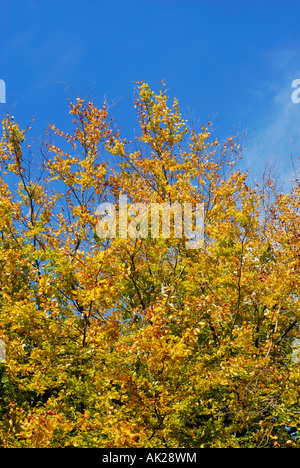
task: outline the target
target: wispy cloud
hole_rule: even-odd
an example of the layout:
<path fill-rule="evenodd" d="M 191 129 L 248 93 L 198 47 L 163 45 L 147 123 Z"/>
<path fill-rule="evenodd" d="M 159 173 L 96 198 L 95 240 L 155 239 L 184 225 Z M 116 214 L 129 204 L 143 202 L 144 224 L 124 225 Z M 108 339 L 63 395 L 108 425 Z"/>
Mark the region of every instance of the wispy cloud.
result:
<path fill-rule="evenodd" d="M 274 61 L 268 80 L 260 86 L 258 91 L 260 95 L 260 99 L 267 99 L 268 103 L 264 107 L 264 111 L 257 116 L 256 122 L 253 126 L 249 135 L 245 150 L 244 159 L 244 163 L 250 171 L 255 173 L 256 178 L 260 178 L 264 171 L 267 164 L 273 166 L 274 172 L 284 185 L 289 185 L 294 176 L 294 170 L 292 162 L 292 157 L 296 170 L 298 165 L 298 157 L 300 157 L 300 104 L 293 103 L 291 98 L 293 90 L 292 83 L 294 79 L 300 78 L 300 73 L 295 68 L 295 53 L 291 51 L 281 51 L 273 51 L 270 55 L 270 62 Z"/>

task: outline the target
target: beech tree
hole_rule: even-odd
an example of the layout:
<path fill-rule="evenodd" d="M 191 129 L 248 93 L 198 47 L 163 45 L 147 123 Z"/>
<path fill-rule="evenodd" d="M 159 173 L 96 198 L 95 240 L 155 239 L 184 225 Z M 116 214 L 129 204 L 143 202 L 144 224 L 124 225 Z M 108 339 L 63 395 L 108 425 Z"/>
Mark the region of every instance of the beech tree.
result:
<path fill-rule="evenodd" d="M 299 447 L 300 410 L 299 405 L 299 363 L 291 359 L 294 339 L 299 338 L 300 243 L 299 228 L 300 189 L 297 179 L 289 194 L 277 192 L 271 179 L 261 185 L 249 183 L 249 175 L 238 168 L 241 150 L 238 137 L 230 137 L 223 143 L 214 138 L 211 122 L 199 129 L 192 129 L 182 116 L 176 99 L 170 103 L 165 85 L 157 94 L 145 82 L 137 82 L 135 103 L 139 132 L 134 142 L 128 141 L 114 125 L 106 105 L 101 108 L 78 97 L 68 108 L 74 120 L 71 133 L 48 126 L 39 156 L 27 145 L 31 129 L 23 130 L 10 114 L 2 121 L 0 196 L 0 338 L 6 346 L 5 362 L 0 362 L 0 447 L 167 447 L 203 448 L 224 447 Z M 172 227 L 169 238 L 147 236 L 101 237 L 97 228 L 100 218 L 97 209 L 100 203 L 118 204 L 120 194 L 127 196 L 128 204 L 204 203 L 205 215 L 204 243 L 199 249 L 186 249 L 186 235 L 177 238 Z M 34 169 L 34 161 L 42 162 Z"/>

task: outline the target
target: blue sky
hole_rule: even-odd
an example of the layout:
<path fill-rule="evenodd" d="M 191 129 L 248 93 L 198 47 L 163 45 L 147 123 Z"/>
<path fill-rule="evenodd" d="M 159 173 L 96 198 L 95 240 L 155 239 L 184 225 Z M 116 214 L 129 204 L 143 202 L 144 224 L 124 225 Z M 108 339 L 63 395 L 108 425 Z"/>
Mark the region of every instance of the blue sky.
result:
<path fill-rule="evenodd" d="M 0 104 L 0 116 L 10 109 L 23 128 L 35 117 L 32 136 L 38 138 L 50 121 L 66 131 L 70 126 L 66 97 L 71 95 L 69 87 L 84 98 L 90 97 L 101 107 L 105 98 L 116 105 L 110 110 L 126 136 L 130 137 L 137 125 L 133 102 L 134 81 L 144 79 L 155 91 L 159 89 L 161 80 L 165 80 L 170 96 L 178 98 L 182 113 L 196 122 L 206 124 L 209 120 L 213 121 L 216 136 L 222 138 L 246 131 L 243 167 L 249 168 L 253 177 L 259 177 L 268 161 L 274 161 L 279 174 L 286 183 L 292 176 L 290 156 L 291 149 L 297 166 L 300 153 L 300 105 L 292 102 L 292 81 L 300 78 L 300 1 L 251 1 L 135 0 L 86 0 L 82 2 L 75 0 L 0 0 L 0 78 L 6 82 L 6 104 Z"/>

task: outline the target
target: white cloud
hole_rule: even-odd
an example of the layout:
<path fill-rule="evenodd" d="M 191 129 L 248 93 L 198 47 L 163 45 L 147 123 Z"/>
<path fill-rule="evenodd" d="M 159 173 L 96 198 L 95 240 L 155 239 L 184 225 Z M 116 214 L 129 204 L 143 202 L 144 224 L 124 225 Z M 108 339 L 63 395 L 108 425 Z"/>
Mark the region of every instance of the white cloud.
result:
<path fill-rule="evenodd" d="M 291 87 L 293 80 L 300 78 L 300 72 L 293 71 L 294 65 L 295 54 L 289 51 L 285 55 L 281 49 L 277 54 L 273 51 L 270 55 L 271 59 L 271 63 L 276 59 L 275 63 L 271 68 L 269 80 L 259 87 L 260 99 L 268 99 L 270 105 L 264 106 L 264 112 L 259 114 L 255 124 L 249 133 L 248 138 L 244 151 L 244 163 L 251 173 L 255 173 L 256 178 L 260 179 L 265 169 L 267 164 L 272 165 L 274 169 L 274 175 L 278 176 L 284 185 L 288 185 L 294 177 L 293 166 L 291 160 L 292 155 L 296 170 L 299 166 L 298 159 L 300 155 L 300 104 L 295 104 L 292 100 L 292 94 L 295 89 Z"/>

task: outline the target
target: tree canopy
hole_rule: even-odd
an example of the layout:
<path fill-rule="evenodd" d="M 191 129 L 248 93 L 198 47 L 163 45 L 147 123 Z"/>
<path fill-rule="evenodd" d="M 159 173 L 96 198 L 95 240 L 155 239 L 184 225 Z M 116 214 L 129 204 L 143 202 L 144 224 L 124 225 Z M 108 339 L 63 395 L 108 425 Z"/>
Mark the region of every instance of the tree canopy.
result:
<path fill-rule="evenodd" d="M 49 126 L 37 155 L 28 143 L 29 128 L 23 131 L 12 115 L 7 114 L 2 123 L 3 133 L 0 145 L 0 338 L 6 346 L 5 362 L 0 362 L 0 447 L 163 447 L 208 448 L 219 447 L 299 447 L 300 413 L 299 363 L 292 358 L 294 339 L 299 338 L 300 242 L 299 228 L 300 188 L 297 179 L 288 195 L 276 190 L 273 181 L 265 179 L 260 185 L 249 182 L 249 175 L 237 167 L 241 152 L 239 138 L 231 137 L 222 142 L 215 138 L 211 123 L 194 130 L 182 116 L 176 98 L 170 103 L 165 84 L 157 94 L 144 82 L 137 82 L 134 104 L 137 112 L 138 131 L 134 141 L 128 141 L 111 119 L 107 105 L 100 108 L 78 97 L 68 108 L 73 120 L 71 133 Z M 186 249 L 186 237 L 177 238 L 172 230 L 170 237 L 103 238 L 97 232 L 97 208 L 102 202 L 118 204 L 120 194 L 126 195 L 129 203 L 204 204 L 205 216 L 204 243 L 200 249 Z"/>

